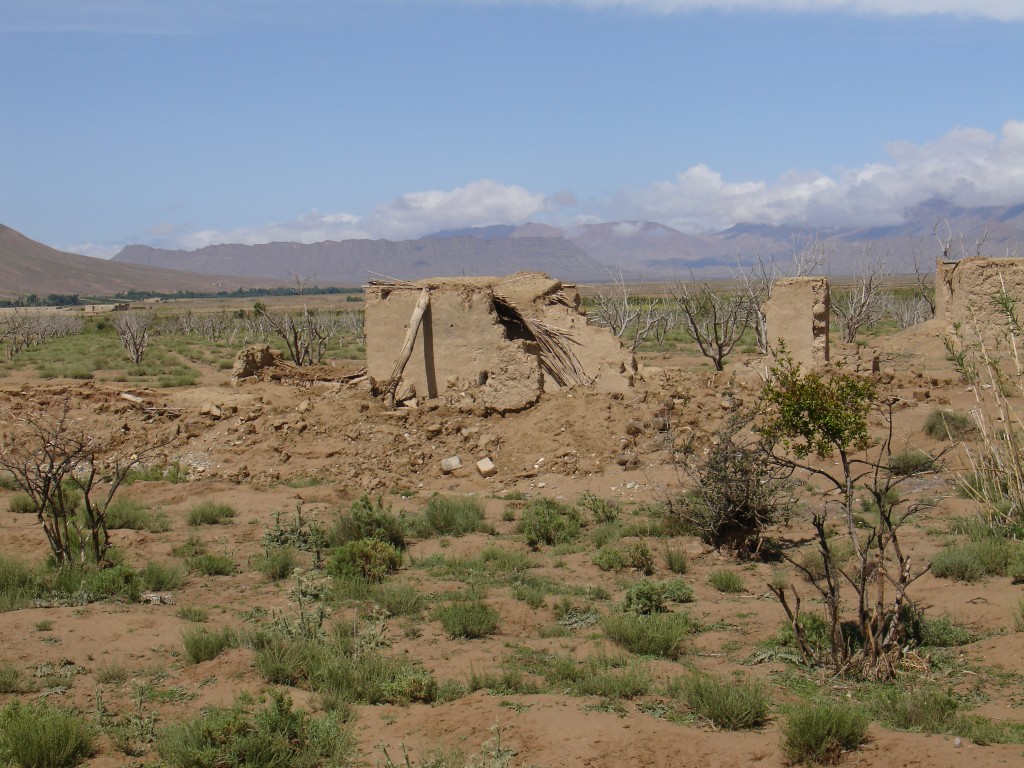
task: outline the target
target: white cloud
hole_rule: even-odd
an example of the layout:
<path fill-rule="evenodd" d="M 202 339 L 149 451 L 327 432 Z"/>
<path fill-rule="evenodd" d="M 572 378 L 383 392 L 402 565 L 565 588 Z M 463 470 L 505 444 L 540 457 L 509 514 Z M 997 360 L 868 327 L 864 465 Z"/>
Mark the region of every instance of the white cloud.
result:
<path fill-rule="evenodd" d="M 906 208 L 940 196 L 959 206 L 1014 205 L 1024 202 L 1024 121 L 1007 121 L 999 136 L 976 128 L 956 128 L 934 142 L 918 145 L 897 141 L 885 147 L 891 160 L 827 173 L 791 171 L 773 182 L 759 181 L 730 182 L 706 165 L 693 166 L 669 181 L 656 182 L 643 190 L 622 192 L 606 205 L 609 217 L 654 220 L 687 232 L 720 230 L 738 223 L 792 224 L 815 226 L 877 225 L 899 223 Z"/>
<path fill-rule="evenodd" d="M 690 233 L 719 231 L 738 223 L 785 224 L 819 227 L 899 224 L 906 209 L 937 197 L 963 207 L 1024 204 L 1024 121 L 1007 121 L 998 135 L 976 128 L 957 128 L 930 143 L 893 142 L 885 147 L 889 160 L 826 172 L 791 170 L 775 180 L 730 181 L 703 163 L 639 190 L 622 190 L 609 199 L 584 203 L 566 191 L 550 195 L 484 178 L 454 189 L 412 192 L 375 207 L 366 214 L 310 212 L 291 220 L 244 228 L 194 231 L 162 222 L 153 226 L 147 235 L 129 240 L 161 247 L 193 249 L 220 243 L 315 242 L 350 239 L 408 239 L 445 229 L 539 221 L 567 227 L 610 221 L 619 222 L 614 234 L 627 235 L 641 230 L 643 221 L 653 221 Z M 108 257 L 121 247 L 111 243 L 84 243 L 67 248 L 78 253 Z"/>
<path fill-rule="evenodd" d="M 215 244 L 228 243 L 255 244 L 273 242 L 292 242 L 311 243 L 329 240 L 362 239 L 411 239 L 440 230 L 496 224 L 520 224 L 537 217 L 552 206 L 546 196 L 515 185 L 505 185 L 485 178 L 451 190 L 430 190 L 405 194 L 388 203 L 379 205 L 364 217 L 348 213 L 321 213 L 315 209 L 292 220 L 244 228 L 174 232 L 161 225 L 142 241 L 155 246 L 192 250 Z M 94 250 L 88 255 L 104 255 Z"/>
<path fill-rule="evenodd" d="M 1017 0 L 462 0 L 470 3 L 490 5 L 497 4 L 567 5 L 597 10 L 611 8 L 626 9 L 644 13 L 669 14 L 709 10 L 730 11 L 750 10 L 754 11 L 792 13 L 822 13 L 835 12 L 870 15 L 898 16 L 948 15 L 1006 21 L 1024 21 L 1024 4 Z"/>

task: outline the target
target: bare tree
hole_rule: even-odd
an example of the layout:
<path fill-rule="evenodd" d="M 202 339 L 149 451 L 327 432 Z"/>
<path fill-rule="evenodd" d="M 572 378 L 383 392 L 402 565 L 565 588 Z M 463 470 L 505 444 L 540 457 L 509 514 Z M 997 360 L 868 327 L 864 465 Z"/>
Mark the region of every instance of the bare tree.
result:
<path fill-rule="evenodd" d="M 30 347 L 44 343 L 49 340 L 82 333 L 84 322 L 79 314 L 62 312 L 29 310 L 15 308 L 0 315 L 0 344 L 6 342 L 6 354 L 8 359 L 12 359 L 18 353 Z"/>
<path fill-rule="evenodd" d="M 147 453 L 162 447 L 163 443 L 136 452 L 118 444 L 124 441 L 119 432 L 99 437 L 72 418 L 69 401 L 66 397 L 55 413 L 5 414 L 3 420 L 10 428 L 0 439 L 0 467 L 8 472 L 22 491 L 30 497 L 57 564 L 62 566 L 91 561 L 103 566 L 110 543 L 106 519 L 107 509 L 129 472 Z"/>
<path fill-rule="evenodd" d="M 669 324 L 669 311 L 663 302 L 657 299 L 643 296 L 642 281 L 639 291 L 630 291 L 620 271 L 613 284 L 614 288 L 607 291 L 602 290 L 594 298 L 595 307 L 593 317 L 598 325 L 605 326 L 633 352 L 653 335 L 657 339 L 663 339 Z"/>
<path fill-rule="evenodd" d="M 835 292 L 831 305 L 832 310 L 839 318 L 842 338 L 845 343 L 853 343 L 859 331 L 875 324 L 881 319 L 886 310 L 885 293 L 885 281 L 890 275 L 886 256 L 874 256 L 870 246 L 863 251 L 853 285 L 849 290 Z"/>
<path fill-rule="evenodd" d="M 134 310 L 130 310 L 116 314 L 112 323 L 119 336 L 124 347 L 133 363 L 139 365 L 142 361 L 150 342 L 151 331 L 155 316 L 153 312 L 148 310 Z"/>
<path fill-rule="evenodd" d="M 769 350 L 766 320 L 762 307 L 771 297 L 774 286 L 779 277 L 774 258 L 770 253 L 766 260 L 758 254 L 757 264 L 734 275 L 740 293 L 747 298 L 750 305 L 750 322 L 755 332 L 758 349 L 762 354 L 767 354 Z"/>
<path fill-rule="evenodd" d="M 685 333 L 696 342 L 702 355 L 710 359 L 718 372 L 724 369 L 724 359 L 733 349 L 751 322 L 752 308 L 750 299 L 745 295 L 733 293 L 729 294 L 715 292 L 705 283 L 700 284 L 676 282 L 670 290 L 681 315 L 682 327 Z"/>
<path fill-rule="evenodd" d="M 792 250 L 793 276 L 808 276 L 823 268 L 830 260 L 836 249 L 835 242 L 828 240 L 820 240 L 816 234 L 802 239 L 793 238 Z"/>
<path fill-rule="evenodd" d="M 340 326 L 338 318 L 325 313 L 321 314 L 317 309 L 304 306 L 300 313 L 272 312 L 261 301 L 254 304 L 254 314 L 262 320 L 270 331 L 278 336 L 285 342 L 290 358 L 294 364 L 299 366 L 321 364 L 331 340 L 338 332 Z"/>

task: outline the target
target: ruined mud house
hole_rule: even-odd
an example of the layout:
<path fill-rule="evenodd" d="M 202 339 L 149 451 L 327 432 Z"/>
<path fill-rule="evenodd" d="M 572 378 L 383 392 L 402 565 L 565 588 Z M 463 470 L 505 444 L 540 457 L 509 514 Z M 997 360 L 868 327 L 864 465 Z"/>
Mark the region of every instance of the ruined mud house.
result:
<path fill-rule="evenodd" d="M 603 391 L 624 392 L 632 386 L 636 360 L 607 329 L 589 325 L 577 289 L 541 273 L 521 273 L 504 277 L 435 278 L 417 281 L 374 281 L 365 287 L 367 371 L 382 392 L 401 403 L 441 397 L 456 407 L 479 411 L 504 413 L 521 410 L 535 404 L 542 393 L 575 386 L 594 387 Z"/>

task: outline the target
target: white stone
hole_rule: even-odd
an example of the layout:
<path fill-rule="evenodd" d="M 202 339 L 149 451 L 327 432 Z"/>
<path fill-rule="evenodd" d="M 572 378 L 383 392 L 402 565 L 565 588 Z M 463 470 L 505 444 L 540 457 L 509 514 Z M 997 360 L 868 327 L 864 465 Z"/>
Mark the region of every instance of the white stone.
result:
<path fill-rule="evenodd" d="M 491 477 L 497 474 L 497 470 L 493 462 L 490 458 L 484 458 L 477 461 L 476 465 L 479 472 L 483 477 Z"/>
<path fill-rule="evenodd" d="M 442 473 L 449 474 L 462 467 L 462 463 L 460 457 L 456 456 L 452 456 L 442 460 L 441 465 Z"/>

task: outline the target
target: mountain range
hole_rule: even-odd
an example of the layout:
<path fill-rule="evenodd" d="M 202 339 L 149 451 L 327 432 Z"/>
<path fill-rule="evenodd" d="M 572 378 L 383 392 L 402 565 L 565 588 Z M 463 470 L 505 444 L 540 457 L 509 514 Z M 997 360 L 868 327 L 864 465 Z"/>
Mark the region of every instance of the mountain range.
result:
<path fill-rule="evenodd" d="M 12 299 L 33 294 L 44 297 L 49 294 L 77 294 L 81 296 L 109 296 L 131 289 L 170 293 L 180 291 L 211 292 L 232 291 L 240 287 L 272 287 L 281 281 L 257 281 L 252 279 L 186 272 L 172 269 L 138 266 L 130 263 L 104 260 L 61 251 L 33 240 L 9 227 L 0 224 L 0 299 Z"/>
<path fill-rule="evenodd" d="M 942 253 L 939 239 L 950 239 L 950 257 L 976 254 L 996 256 L 1014 255 L 1024 242 L 1024 205 L 1009 207 L 958 208 L 938 199 L 906 211 L 899 223 L 881 227 L 850 227 L 813 230 L 801 227 L 739 224 L 721 232 L 691 235 L 655 222 L 633 221 L 558 227 L 545 224 L 502 225 L 437 232 L 414 240 L 353 240 L 312 243 L 222 244 L 191 251 L 162 249 L 141 245 L 127 245 L 111 261 L 58 251 L 0 224 L 0 299 L 30 294 L 71 293 L 100 296 L 130 290 L 211 292 L 292 284 L 297 276 L 318 285 L 359 285 L 377 277 L 413 279 L 435 276 L 506 274 L 522 270 L 541 270 L 563 280 L 585 283 L 608 282 L 621 276 L 630 281 L 725 276 L 760 259 L 774 259 L 784 273 L 794 251 L 812 242 L 822 243 L 831 255 L 829 272 L 836 275 L 856 273 L 860 257 L 867 251 L 886 258 L 892 271 L 912 271 L 915 260 L 926 271 Z"/>
<path fill-rule="evenodd" d="M 740 224 L 718 233 L 691 235 L 654 222 L 618 222 L 559 227 L 544 224 L 504 225 L 443 231 L 414 240 L 350 240 L 313 243 L 221 244 L 190 251 L 160 249 L 142 245 L 129 245 L 114 257 L 114 262 L 279 280 L 314 276 L 317 283 L 361 284 L 380 275 L 408 280 L 442 275 L 488 275 L 535 269 L 576 282 L 608 282 L 621 274 L 628 280 L 651 279 L 727 276 L 739 266 L 770 258 L 788 263 L 794 251 L 813 241 L 824 243 L 831 254 L 830 272 L 838 275 L 855 273 L 862 255 L 869 250 L 873 257 L 884 256 L 893 271 L 912 271 L 915 258 L 927 270 L 942 253 L 938 238 L 952 237 L 952 256 L 973 255 L 979 248 L 983 255 L 1007 255 L 1024 243 L 1024 206 L 959 209 L 941 201 L 932 201 L 906 212 L 901 223 L 882 227 L 851 227 L 814 230 L 802 227 Z"/>

